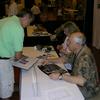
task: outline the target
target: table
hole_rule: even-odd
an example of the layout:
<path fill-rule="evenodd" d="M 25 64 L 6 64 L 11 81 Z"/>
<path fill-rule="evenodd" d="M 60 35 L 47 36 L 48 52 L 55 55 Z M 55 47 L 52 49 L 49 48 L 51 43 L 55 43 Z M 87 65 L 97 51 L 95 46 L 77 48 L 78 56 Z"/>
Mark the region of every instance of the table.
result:
<path fill-rule="evenodd" d="M 47 30 L 43 28 L 43 29 L 35 31 L 36 27 L 35 25 L 33 26 L 28 26 L 27 29 L 27 35 L 28 37 L 32 37 L 35 36 L 33 37 L 42 36 L 50 36 L 51 34 L 46 31 Z"/>
<path fill-rule="evenodd" d="M 46 45 L 51 43 L 50 40 L 51 42 L 50 37 L 51 34 L 46 31 L 34 31 L 34 27 L 32 26 L 28 26 L 27 29 L 26 35 L 27 34 L 24 39 L 24 46 L 32 46 L 40 44 L 41 45 Z"/>
<path fill-rule="evenodd" d="M 21 72 L 20 89 L 20 100 L 84 100 L 84 98 L 77 86 L 74 84 L 69 83 L 62 80 L 53 80 L 51 79 L 45 74 L 40 70 L 39 69 L 37 66 L 35 66 L 33 67 L 27 71 L 26 70 L 22 70 Z M 40 55 L 44 53 L 45 52 L 41 52 L 37 50 L 34 50 L 33 47 L 25 47 L 23 51 L 24 53 L 25 54 L 30 56 L 30 57 L 34 56 L 35 57 Z M 55 54 L 55 56 L 58 55 L 54 52 L 56 51 L 51 51 L 52 54 Z M 59 65 L 63 67 L 63 64 L 59 64 Z"/>

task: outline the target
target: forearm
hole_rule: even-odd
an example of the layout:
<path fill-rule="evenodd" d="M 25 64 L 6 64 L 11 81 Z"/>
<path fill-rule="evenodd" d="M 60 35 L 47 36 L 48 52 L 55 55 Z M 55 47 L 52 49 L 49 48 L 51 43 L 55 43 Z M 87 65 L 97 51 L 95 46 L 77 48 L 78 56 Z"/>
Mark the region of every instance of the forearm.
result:
<path fill-rule="evenodd" d="M 62 77 L 62 79 L 68 82 L 76 84 L 80 86 L 83 86 L 86 81 L 86 79 L 81 76 L 74 76 L 63 74 Z"/>

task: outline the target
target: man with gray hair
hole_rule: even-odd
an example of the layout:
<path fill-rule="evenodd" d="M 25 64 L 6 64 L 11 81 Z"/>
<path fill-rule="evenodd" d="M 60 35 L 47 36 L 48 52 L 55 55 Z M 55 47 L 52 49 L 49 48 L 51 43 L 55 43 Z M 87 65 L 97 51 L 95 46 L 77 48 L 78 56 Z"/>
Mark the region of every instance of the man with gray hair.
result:
<path fill-rule="evenodd" d="M 72 62 L 72 68 L 73 66 L 72 72 L 69 76 L 68 74 L 53 73 L 49 75 L 51 79 L 57 80 L 58 79 L 67 81 L 73 83 L 77 84 L 79 88 L 86 100 L 87 100 L 96 94 L 99 89 L 98 82 L 98 75 L 97 68 L 93 55 L 91 51 L 86 45 L 85 40 L 86 42 L 86 39 L 83 33 L 79 32 L 74 32 L 74 33 L 70 35 L 66 43 L 67 46 L 69 50 L 75 54 L 74 58 Z M 69 59 L 71 59 L 70 57 Z"/>
<path fill-rule="evenodd" d="M 12 96 L 14 89 L 14 72 L 12 64 L 9 59 L 12 57 L 15 57 L 17 60 L 21 58 L 22 57 L 22 53 L 24 37 L 24 28 L 28 26 L 29 24 L 30 26 L 30 24 L 33 19 L 33 15 L 31 11 L 26 9 L 22 9 L 18 14 L 17 16 L 13 16 L 4 18 L 0 20 L 0 100 L 10 100 L 11 95 Z"/>

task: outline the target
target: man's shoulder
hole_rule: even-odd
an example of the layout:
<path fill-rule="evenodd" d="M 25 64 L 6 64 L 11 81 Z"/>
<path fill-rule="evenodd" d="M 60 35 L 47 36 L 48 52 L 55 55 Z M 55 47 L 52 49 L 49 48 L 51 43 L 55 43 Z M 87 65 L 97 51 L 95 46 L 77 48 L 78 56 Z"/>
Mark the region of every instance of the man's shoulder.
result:
<path fill-rule="evenodd" d="M 94 63 L 91 65 L 94 65 L 96 63 L 94 59 L 93 53 L 91 52 L 90 48 L 89 48 L 86 46 L 85 45 L 83 49 L 78 56 L 78 60 L 82 61 L 81 62 L 81 63 L 85 61 L 89 63 Z"/>
<path fill-rule="evenodd" d="M 87 46 L 86 45 L 84 46 L 83 47 L 81 54 L 82 55 L 92 55 L 91 49 Z"/>

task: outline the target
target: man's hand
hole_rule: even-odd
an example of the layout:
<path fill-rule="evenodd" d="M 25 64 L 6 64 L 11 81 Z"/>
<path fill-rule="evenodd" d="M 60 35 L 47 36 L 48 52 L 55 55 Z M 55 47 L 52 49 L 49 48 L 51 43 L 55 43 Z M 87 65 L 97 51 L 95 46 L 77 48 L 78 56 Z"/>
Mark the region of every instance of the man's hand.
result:
<path fill-rule="evenodd" d="M 21 58 L 23 55 L 22 56 L 22 51 L 18 52 L 16 52 L 15 56 L 15 60 L 16 58 L 17 60 Z"/>
<path fill-rule="evenodd" d="M 54 80 L 58 80 L 60 75 L 60 73 L 58 72 L 54 72 L 50 74 L 49 77 Z"/>

